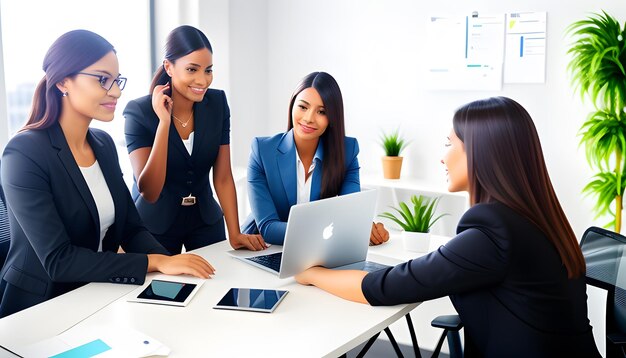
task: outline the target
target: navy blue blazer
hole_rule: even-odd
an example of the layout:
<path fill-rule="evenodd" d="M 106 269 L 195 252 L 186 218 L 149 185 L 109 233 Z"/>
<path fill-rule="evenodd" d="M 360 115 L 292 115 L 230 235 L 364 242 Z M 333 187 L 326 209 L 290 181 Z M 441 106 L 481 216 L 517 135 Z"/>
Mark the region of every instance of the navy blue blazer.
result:
<path fill-rule="evenodd" d="M 86 182 L 69 148 L 60 126 L 56 124 L 47 129 L 26 131 L 18 134 L 10 140 L 4 151 L 1 164 L 1 179 L 7 201 L 11 232 L 11 243 L 6 263 L 0 273 L 0 317 L 16 312 L 67 292 L 89 282 L 107 282 L 133 284 L 142 284 L 145 278 L 148 262 L 146 253 L 168 254 L 143 225 L 123 179 L 114 143 L 110 136 L 101 130 L 89 129 L 87 137 L 100 166 L 112 196 L 115 208 L 115 222 L 108 230 L 102 245 L 103 252 L 97 252 L 100 240 L 100 226 L 97 208 Z M 122 255 L 116 253 L 120 245 L 127 253 Z"/>
<path fill-rule="evenodd" d="M 180 209 L 182 197 L 192 194 L 196 197 L 201 216 L 205 224 L 211 225 L 222 219 L 223 215 L 221 208 L 214 198 L 211 186 L 209 173 L 215 163 L 221 145 L 229 144 L 230 122 L 230 113 L 225 94 L 222 90 L 208 89 L 202 101 L 193 104 L 195 121 L 194 126 L 194 139 L 192 155 L 188 153 L 172 121 L 169 132 L 167 165 L 165 183 L 159 198 L 154 204 L 144 200 L 137 189 L 136 180 L 132 190 L 132 195 L 140 215 L 151 232 L 157 234 L 164 234 L 172 225 Z M 151 95 L 130 101 L 124 109 L 126 142 L 129 154 L 139 148 L 153 146 L 159 120 L 152 107 Z"/>
<path fill-rule="evenodd" d="M 362 282 L 362 291 L 371 305 L 391 305 L 428 300 L 449 295 L 465 326 L 466 340 L 465 356 L 510 357 L 599 357 L 587 315 L 587 302 L 585 276 L 570 280 L 557 250 L 539 228 L 511 209 L 500 203 L 477 204 L 466 212 L 459 223 L 456 237 L 434 252 L 391 268 L 369 273 Z"/>
<path fill-rule="evenodd" d="M 297 189 L 296 148 L 293 136 L 293 130 L 270 137 L 258 137 L 253 140 L 247 175 L 248 185 L 248 193 L 252 211 L 252 217 L 265 241 L 269 243 L 282 245 L 286 230 L 286 226 L 290 208 L 297 203 Z M 345 137 L 345 175 L 339 195 L 343 195 L 360 191 L 359 166 L 357 157 L 359 150 L 358 143 L 355 138 Z M 311 178 L 311 191 L 310 202 L 320 199 L 322 172 L 322 161 L 325 155 L 321 140 L 314 156 L 316 165 Z M 251 219 L 244 226 L 244 232 L 252 232 L 249 228 Z"/>

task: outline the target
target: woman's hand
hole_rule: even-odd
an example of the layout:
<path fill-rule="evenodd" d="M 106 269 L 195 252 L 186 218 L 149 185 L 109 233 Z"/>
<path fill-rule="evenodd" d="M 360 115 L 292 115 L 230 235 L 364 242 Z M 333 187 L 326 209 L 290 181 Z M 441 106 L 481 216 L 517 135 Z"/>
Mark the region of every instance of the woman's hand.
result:
<path fill-rule="evenodd" d="M 372 226 L 370 238 L 370 245 L 373 246 L 379 245 L 389 240 L 389 232 L 385 229 L 384 224 L 383 224 L 379 222 L 377 223 L 373 223 Z"/>
<path fill-rule="evenodd" d="M 165 122 L 168 126 L 171 121 L 171 116 L 173 103 L 172 98 L 165 93 L 171 93 L 171 85 L 172 84 L 168 83 L 164 85 L 157 85 L 154 89 L 152 95 L 152 106 L 154 111 L 157 115 L 161 122 Z"/>
<path fill-rule="evenodd" d="M 170 275 L 175 275 L 186 274 L 201 278 L 208 278 L 215 273 L 215 269 L 203 258 L 195 254 L 182 254 L 170 256 L 155 254 L 148 254 L 148 272 L 159 272 Z"/>
<path fill-rule="evenodd" d="M 243 248 L 254 251 L 258 251 L 266 249 L 268 247 L 264 241 L 261 235 L 255 235 L 243 234 L 241 233 L 229 238 L 230 245 L 235 249 L 241 249 Z"/>
<path fill-rule="evenodd" d="M 299 283 L 305 285 L 313 285 L 313 279 L 319 274 L 320 270 L 323 270 L 324 268 L 316 266 L 317 267 L 312 267 L 296 275 L 295 276 L 295 280 Z"/>

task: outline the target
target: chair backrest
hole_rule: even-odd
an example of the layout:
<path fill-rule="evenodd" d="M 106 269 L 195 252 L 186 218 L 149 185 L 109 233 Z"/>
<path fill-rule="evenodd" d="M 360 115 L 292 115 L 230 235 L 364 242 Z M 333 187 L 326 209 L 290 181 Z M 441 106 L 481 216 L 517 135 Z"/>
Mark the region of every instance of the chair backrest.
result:
<path fill-rule="evenodd" d="M 9 221 L 7 209 L 5 204 L 5 200 L 3 190 L 0 184 L 0 270 L 2 267 L 6 259 L 10 244 L 10 234 Z"/>
<path fill-rule="evenodd" d="M 618 331 L 626 334 L 626 237 L 611 231 L 596 227 L 591 227 L 585 231 L 581 243 L 581 248 L 586 264 L 586 280 L 588 284 L 608 290 L 607 305 L 607 333 Z"/>

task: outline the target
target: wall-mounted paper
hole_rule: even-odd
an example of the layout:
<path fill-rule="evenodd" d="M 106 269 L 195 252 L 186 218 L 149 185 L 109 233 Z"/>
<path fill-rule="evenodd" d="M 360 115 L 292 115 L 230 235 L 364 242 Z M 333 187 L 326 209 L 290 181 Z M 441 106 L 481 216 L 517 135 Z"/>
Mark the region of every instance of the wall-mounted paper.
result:
<path fill-rule="evenodd" d="M 521 12 L 519 13 L 506 13 L 506 39 L 504 73 L 504 83 L 545 83 L 546 53 L 546 27 L 547 12 Z"/>
<path fill-rule="evenodd" d="M 432 16 L 428 19 L 425 49 L 424 53 L 427 58 L 426 81 L 428 89 L 447 90 L 500 90 L 502 85 L 502 71 L 504 51 L 504 14 L 476 14 L 465 16 Z"/>

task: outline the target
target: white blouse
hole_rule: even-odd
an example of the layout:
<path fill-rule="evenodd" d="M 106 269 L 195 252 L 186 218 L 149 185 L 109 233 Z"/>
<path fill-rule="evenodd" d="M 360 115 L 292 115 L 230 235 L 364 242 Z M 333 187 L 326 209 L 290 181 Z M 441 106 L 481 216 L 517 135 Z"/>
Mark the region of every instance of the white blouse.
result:
<path fill-rule="evenodd" d="M 192 154 L 194 138 L 194 132 L 192 131 L 189 136 L 188 139 L 183 139 L 181 138 L 190 156 Z"/>
<path fill-rule="evenodd" d="M 304 166 L 296 149 L 296 159 L 297 181 L 297 204 L 305 203 L 310 202 L 311 190 L 312 175 L 309 175 L 308 179 L 304 179 L 306 178 Z M 307 173 L 312 173 L 316 165 L 314 158 Z"/>
<path fill-rule="evenodd" d="M 100 241 L 98 251 L 102 252 L 102 242 L 108 229 L 115 222 L 115 209 L 113 200 L 101 169 L 97 160 L 89 167 L 80 167 L 83 176 L 89 188 L 96 205 L 100 223 Z"/>

